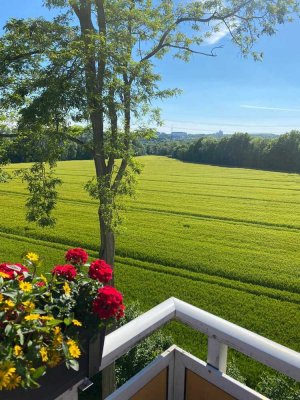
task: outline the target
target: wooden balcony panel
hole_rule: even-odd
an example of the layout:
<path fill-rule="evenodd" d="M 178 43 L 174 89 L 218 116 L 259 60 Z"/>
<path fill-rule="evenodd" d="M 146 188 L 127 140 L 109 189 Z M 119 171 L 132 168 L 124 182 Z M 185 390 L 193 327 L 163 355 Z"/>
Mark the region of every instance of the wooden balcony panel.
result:
<path fill-rule="evenodd" d="M 230 395 L 201 377 L 192 371 L 188 369 L 186 370 L 185 393 L 185 400 L 236 400 L 236 398 Z"/>
<path fill-rule="evenodd" d="M 166 368 L 162 371 L 155 377 L 150 381 L 129 400 L 167 400 L 168 392 L 168 368 Z"/>

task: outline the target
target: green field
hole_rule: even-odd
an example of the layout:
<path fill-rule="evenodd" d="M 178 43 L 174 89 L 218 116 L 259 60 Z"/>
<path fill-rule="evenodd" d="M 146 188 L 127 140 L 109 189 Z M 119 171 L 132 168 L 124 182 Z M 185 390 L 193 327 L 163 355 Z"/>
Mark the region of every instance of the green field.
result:
<path fill-rule="evenodd" d="M 138 159 L 145 165 L 139 181 L 136 199 L 129 200 L 124 230 L 117 237 L 116 284 L 124 293 L 127 301 L 139 299 L 145 310 L 171 296 L 175 296 L 296 350 L 300 351 L 300 175 L 293 174 L 229 168 L 184 163 L 163 157 L 148 156 Z M 93 161 L 60 162 L 57 171 L 63 182 L 56 212 L 57 226 L 53 229 L 40 229 L 26 223 L 24 205 L 26 198 L 26 192 L 22 183 L 18 181 L 0 185 L 0 261 L 17 261 L 24 250 L 38 251 L 46 259 L 44 269 L 62 261 L 62 253 L 70 246 L 83 246 L 96 257 L 99 234 L 97 222 L 97 205 L 83 190 L 83 186 L 93 174 Z M 173 323 L 169 328 L 180 345 L 199 355 L 204 356 L 206 343 L 198 334 L 196 341 L 192 331 Z M 246 371 L 250 384 L 255 381 L 259 368 L 253 364 L 245 364 L 245 360 L 241 358 L 242 369 Z"/>

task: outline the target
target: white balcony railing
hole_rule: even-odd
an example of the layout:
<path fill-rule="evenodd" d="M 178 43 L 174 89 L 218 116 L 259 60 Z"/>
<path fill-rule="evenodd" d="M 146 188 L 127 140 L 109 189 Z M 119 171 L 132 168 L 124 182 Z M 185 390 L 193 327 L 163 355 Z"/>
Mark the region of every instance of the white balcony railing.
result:
<path fill-rule="evenodd" d="M 106 336 L 101 370 L 124 354 L 130 349 L 143 339 L 172 319 L 178 320 L 186 324 L 208 336 L 208 350 L 207 363 L 223 372 L 226 372 L 227 348 L 229 347 L 238 351 L 300 382 L 300 354 L 297 352 L 254 333 L 180 300 L 176 298 L 170 298 L 117 330 Z"/>
<path fill-rule="evenodd" d="M 140 390 L 161 371 L 166 369 L 168 376 L 167 380 L 168 390 L 165 399 L 170 400 L 185 400 L 185 394 L 186 370 L 188 369 L 219 389 L 232 396 L 230 398 L 243 400 L 266 399 L 265 397 L 226 375 L 227 353 L 228 348 L 232 348 L 293 379 L 300 382 L 300 357 L 299 353 L 218 317 L 175 298 L 170 298 L 157 306 L 108 335 L 105 340 L 101 370 L 115 361 L 127 352 L 142 340 L 171 320 L 178 320 L 207 335 L 208 339 L 208 345 L 207 362 L 198 359 L 175 346 L 173 346 L 155 360 L 142 371 L 109 396 L 106 400 L 124 400 L 129 399 Z"/>

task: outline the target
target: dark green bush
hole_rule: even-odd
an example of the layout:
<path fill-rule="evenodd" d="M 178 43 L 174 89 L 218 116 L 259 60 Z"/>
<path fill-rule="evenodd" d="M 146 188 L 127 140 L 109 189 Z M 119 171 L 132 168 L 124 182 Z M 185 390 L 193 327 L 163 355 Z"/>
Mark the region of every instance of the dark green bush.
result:
<path fill-rule="evenodd" d="M 116 379 L 118 388 L 146 366 L 155 358 L 173 344 L 173 340 L 171 336 L 167 336 L 159 331 L 154 333 L 132 349 L 116 362 Z M 120 321 L 119 326 L 121 326 L 127 323 L 142 314 L 139 303 L 135 302 L 127 306 L 125 318 Z"/>

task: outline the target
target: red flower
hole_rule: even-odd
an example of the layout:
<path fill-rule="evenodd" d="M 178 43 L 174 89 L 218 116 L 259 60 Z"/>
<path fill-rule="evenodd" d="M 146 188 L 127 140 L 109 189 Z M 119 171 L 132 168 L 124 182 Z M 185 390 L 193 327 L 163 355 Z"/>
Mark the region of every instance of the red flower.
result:
<path fill-rule="evenodd" d="M 110 318 L 114 318 L 119 319 L 124 316 L 125 307 L 123 303 L 123 298 L 122 294 L 113 287 L 109 286 L 106 286 L 98 290 L 98 295 L 94 300 L 92 304 L 92 309 L 93 313 L 97 314 L 100 319 L 104 319 L 106 320 Z"/>
<path fill-rule="evenodd" d="M 66 252 L 65 257 L 66 261 L 72 263 L 70 264 L 79 265 L 84 264 L 86 263 L 88 259 L 88 255 L 85 251 L 84 249 L 80 248 L 73 248 L 75 249 L 71 249 Z"/>
<path fill-rule="evenodd" d="M 53 268 L 51 272 L 56 275 L 59 276 L 63 277 L 70 281 L 72 280 L 76 277 L 77 273 L 77 272 L 76 268 L 72 265 L 67 264 L 65 265 L 58 265 Z"/>
<path fill-rule="evenodd" d="M 109 282 L 112 278 L 112 276 L 113 272 L 111 266 L 107 264 L 104 260 L 98 259 L 91 263 L 88 274 L 89 274 L 89 277 L 95 280 L 97 280 L 103 283 L 105 283 Z"/>
<path fill-rule="evenodd" d="M 0 264 L 0 272 L 2 272 L 8 275 L 8 279 L 13 279 L 17 277 L 17 275 L 19 280 L 23 280 L 24 278 L 24 272 L 29 273 L 29 271 L 26 267 L 21 264 L 12 264 L 2 263 L 4 264 Z"/>
<path fill-rule="evenodd" d="M 36 286 L 40 287 L 44 287 L 46 285 L 44 281 L 38 281 L 37 283 L 36 281 Z"/>

